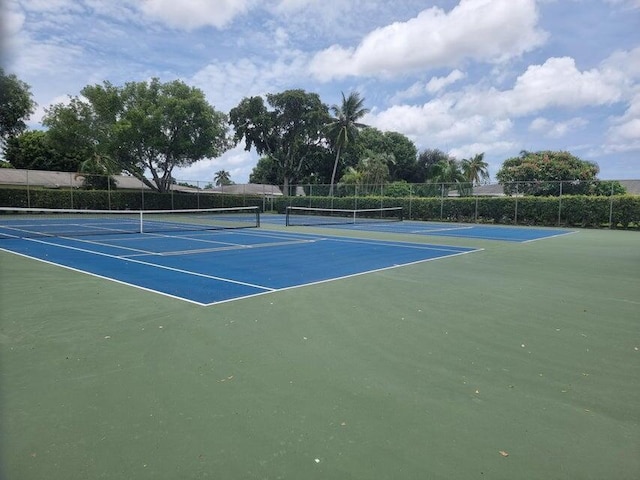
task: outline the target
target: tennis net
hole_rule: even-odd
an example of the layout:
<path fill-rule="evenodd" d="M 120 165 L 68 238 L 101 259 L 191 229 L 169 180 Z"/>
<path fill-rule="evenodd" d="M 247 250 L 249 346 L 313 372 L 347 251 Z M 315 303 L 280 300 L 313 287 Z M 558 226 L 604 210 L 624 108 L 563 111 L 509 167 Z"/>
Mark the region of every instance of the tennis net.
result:
<path fill-rule="evenodd" d="M 208 230 L 247 228 L 260 226 L 260 208 L 256 207 L 241 207 L 208 209 L 127 211 L 109 210 L 52 209 L 0 207 L 0 238 L 22 238 L 56 236 L 73 236 L 134 233 L 163 233 Z"/>
<path fill-rule="evenodd" d="M 372 209 L 335 209 L 321 208 L 299 207 L 291 206 L 286 208 L 286 226 L 336 225 L 345 224 L 376 223 L 402 221 L 403 217 L 403 207 L 392 207 Z"/>

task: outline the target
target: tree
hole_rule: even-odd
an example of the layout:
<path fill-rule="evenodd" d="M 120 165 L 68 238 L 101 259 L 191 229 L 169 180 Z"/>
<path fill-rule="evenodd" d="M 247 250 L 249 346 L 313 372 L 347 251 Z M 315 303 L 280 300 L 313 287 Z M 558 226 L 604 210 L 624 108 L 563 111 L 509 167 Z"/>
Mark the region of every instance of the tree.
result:
<path fill-rule="evenodd" d="M 460 195 L 469 195 L 471 192 L 471 185 L 467 180 L 461 170 L 460 163 L 454 157 L 448 157 L 447 159 L 443 159 L 433 166 L 433 176 L 431 180 L 436 183 L 446 184 L 456 189 Z"/>
<path fill-rule="evenodd" d="M 163 83 L 155 78 L 148 82 L 130 82 L 119 88 L 105 81 L 103 85 L 86 86 L 81 92 L 83 99 L 75 96 L 68 105 L 60 104 L 49 109 L 43 123 L 48 126 L 53 138 L 60 140 L 68 139 L 84 155 L 82 162 L 96 156 L 109 158 L 123 171 L 128 172 L 156 191 L 168 192 L 172 183 L 172 172 L 175 167 L 185 167 L 205 158 L 218 156 L 228 148 L 226 116 L 209 105 L 202 91 L 178 81 Z M 151 173 L 152 180 L 146 179 L 145 172 Z"/>
<path fill-rule="evenodd" d="M 438 149 L 425 149 L 418 154 L 417 167 L 417 181 L 420 182 L 431 181 L 436 173 L 436 166 L 442 162 L 447 162 L 450 158 L 450 156 L 444 152 Z"/>
<path fill-rule="evenodd" d="M 377 195 L 381 194 L 381 186 L 387 183 L 390 177 L 389 171 L 389 167 L 396 163 L 393 154 L 384 153 L 380 153 L 369 151 L 361 158 L 356 167 L 347 167 L 345 174 L 340 178 L 340 184 L 345 185 L 357 185 L 359 188 L 358 194 L 372 194 Z"/>
<path fill-rule="evenodd" d="M 277 177 L 277 183 L 282 184 L 286 192 L 290 185 L 298 181 L 304 176 L 306 165 L 324 149 L 322 131 L 328 120 L 328 108 L 321 101 L 317 94 L 295 89 L 276 94 L 266 94 L 267 102 L 271 109 L 267 107 L 262 97 L 249 97 L 242 100 L 239 105 L 230 111 L 230 121 L 235 129 L 234 141 L 237 144 L 244 140 L 246 150 L 255 149 L 259 155 L 267 157 Z"/>
<path fill-rule="evenodd" d="M 214 181 L 216 186 L 230 185 L 234 183 L 230 180 L 230 173 L 227 171 L 223 169 L 216 172 L 214 176 Z"/>
<path fill-rule="evenodd" d="M 55 151 L 60 152 L 65 161 L 60 163 L 60 167 L 49 169 L 65 171 L 77 171 L 82 163 L 97 156 L 104 156 L 109 154 L 106 152 L 107 144 L 105 135 L 98 131 L 96 124 L 96 115 L 90 104 L 78 98 L 74 97 L 69 99 L 68 103 L 55 104 L 46 110 L 42 123 L 47 128 L 46 137 L 51 146 Z M 37 168 L 45 168 L 41 166 Z"/>
<path fill-rule="evenodd" d="M 33 100 L 29 85 L 18 79 L 14 74 L 8 75 L 5 73 L 4 69 L 0 68 L 0 149 L 4 150 L 7 141 L 17 136 L 26 130 L 27 126 L 25 122 L 34 111 L 36 105 Z"/>
<path fill-rule="evenodd" d="M 405 180 L 411 182 L 416 181 L 417 175 L 417 150 L 413 142 L 407 137 L 401 133 L 388 131 L 383 132 L 373 127 L 367 127 L 360 130 L 356 143 L 350 143 L 343 151 L 341 155 L 342 163 L 347 166 L 355 166 L 359 159 L 371 152 L 393 155 L 395 162 L 389 166 L 390 180 Z"/>
<path fill-rule="evenodd" d="M 471 159 L 462 159 L 461 164 L 462 172 L 468 183 L 472 183 L 479 184 L 483 181 L 488 181 L 490 177 L 488 170 L 488 164 L 484 160 L 484 153 L 474 155 Z"/>
<path fill-rule="evenodd" d="M 332 173 L 329 196 L 333 196 L 333 191 L 338 163 L 340 158 L 340 154 L 342 149 L 357 137 L 359 129 L 367 126 L 357 121 L 370 111 L 363 107 L 365 98 L 361 98 L 359 92 L 351 92 L 347 98 L 342 92 L 342 105 L 333 105 L 331 109 L 334 115 L 329 124 L 327 130 L 336 152 L 335 160 Z"/>
<path fill-rule="evenodd" d="M 39 170 L 66 171 L 75 171 L 79 163 L 77 159 L 69 152 L 65 152 L 61 151 L 54 146 L 51 141 L 47 131 L 27 131 L 19 135 L 11 138 L 6 143 L 5 156 L 6 160 L 15 168 Z"/>
<path fill-rule="evenodd" d="M 496 176 L 503 185 L 504 193 L 510 195 L 515 193 L 540 196 L 552 196 L 561 194 L 589 194 L 590 185 L 597 179 L 599 168 L 594 162 L 584 161 L 566 151 L 544 151 L 534 152 L 522 151 L 518 157 L 510 158 L 504 161 Z"/>
<path fill-rule="evenodd" d="M 83 188 L 88 189 L 103 190 L 116 188 L 117 184 L 111 176 L 120 173 L 118 164 L 112 159 L 106 156 L 99 156 L 97 154 L 80 163 L 76 177 L 83 177 Z"/>
<path fill-rule="evenodd" d="M 249 183 L 275 185 L 281 184 L 276 162 L 269 156 L 265 156 L 260 158 L 255 166 L 249 176 Z"/>

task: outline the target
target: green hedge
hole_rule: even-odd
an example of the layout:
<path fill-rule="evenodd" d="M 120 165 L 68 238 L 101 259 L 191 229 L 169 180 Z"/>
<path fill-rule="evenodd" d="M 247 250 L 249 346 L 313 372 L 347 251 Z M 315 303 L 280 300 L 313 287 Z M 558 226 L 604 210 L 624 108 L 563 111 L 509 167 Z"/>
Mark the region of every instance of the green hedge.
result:
<path fill-rule="evenodd" d="M 582 227 L 608 227 L 611 207 L 612 211 L 613 228 L 640 228 L 640 196 L 621 195 L 612 197 L 596 196 L 530 197 L 485 197 L 439 198 L 340 197 L 332 199 L 325 197 L 282 197 L 274 200 L 274 208 L 280 213 L 284 213 L 287 206 L 355 209 L 403 206 L 406 219 L 429 221 L 474 222 L 500 224 Z"/>
<path fill-rule="evenodd" d="M 52 208 L 61 208 L 113 210 L 134 210 L 215 208 L 239 206 L 263 206 L 263 196 L 257 196 L 220 194 L 199 194 L 183 193 L 163 194 L 155 192 L 148 192 L 116 190 L 112 191 L 63 189 L 9 188 L 11 189 L 0 189 L 0 206 L 19 207 Z"/>
<path fill-rule="evenodd" d="M 361 197 L 279 197 L 272 200 L 257 196 L 242 195 L 181 193 L 165 194 L 149 192 L 115 190 L 111 191 L 66 189 L 7 188 L 0 190 L 0 206 L 22 207 L 131 210 L 209 208 L 241 206 L 258 206 L 284 213 L 287 206 L 301 206 L 321 208 L 334 208 L 357 209 L 403 206 L 406 219 L 420 220 L 551 226 L 588 227 L 609 227 L 610 213 L 615 228 L 631 228 L 640 229 L 640 196 L 620 195 L 611 197 L 603 196 L 524 197 L 401 198 L 373 196 Z"/>

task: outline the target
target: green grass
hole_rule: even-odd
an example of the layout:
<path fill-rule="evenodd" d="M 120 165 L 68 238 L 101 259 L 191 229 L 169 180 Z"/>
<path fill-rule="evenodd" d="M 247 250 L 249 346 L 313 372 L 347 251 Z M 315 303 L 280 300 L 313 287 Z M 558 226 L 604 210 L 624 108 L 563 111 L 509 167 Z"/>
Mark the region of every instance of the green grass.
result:
<path fill-rule="evenodd" d="M 587 231 L 526 244 L 385 235 L 379 237 L 483 247 L 484 251 L 203 308 L 0 251 L 0 478 L 15 479 L 315 479 L 637 479 L 640 475 L 640 237 L 633 231 Z"/>

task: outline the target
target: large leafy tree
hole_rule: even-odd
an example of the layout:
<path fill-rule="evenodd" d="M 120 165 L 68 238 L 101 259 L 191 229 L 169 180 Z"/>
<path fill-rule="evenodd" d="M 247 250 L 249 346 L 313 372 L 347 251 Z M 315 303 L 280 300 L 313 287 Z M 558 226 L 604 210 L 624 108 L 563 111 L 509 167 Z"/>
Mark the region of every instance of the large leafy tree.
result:
<path fill-rule="evenodd" d="M 249 183 L 258 184 L 277 185 L 282 182 L 279 181 L 278 168 L 276 163 L 270 156 L 266 156 L 260 158 L 255 166 L 249 176 Z"/>
<path fill-rule="evenodd" d="M 438 173 L 440 167 L 436 167 L 441 163 L 450 161 L 450 156 L 446 153 L 438 149 L 425 149 L 418 154 L 417 165 L 416 182 L 423 182 L 427 181 L 434 182 L 434 178 Z"/>
<path fill-rule="evenodd" d="M 342 93 L 342 105 L 333 105 L 331 109 L 334 116 L 331 120 L 327 128 L 328 136 L 332 143 L 336 153 L 331 179 L 330 191 L 329 193 L 332 197 L 335 182 L 336 174 L 341 152 L 349 143 L 355 140 L 360 129 L 366 127 L 366 125 L 358 122 L 369 110 L 364 107 L 364 98 L 357 92 L 351 92 L 347 97 Z"/>
<path fill-rule="evenodd" d="M 53 145 L 47 131 L 37 131 L 27 131 L 17 136 L 10 138 L 7 142 L 5 152 L 5 159 L 15 168 L 38 170 L 65 171 L 75 171 L 79 164 L 80 160 L 69 151 L 60 150 Z"/>
<path fill-rule="evenodd" d="M 389 165 L 389 172 L 391 181 L 404 180 L 409 182 L 416 181 L 417 173 L 417 150 L 414 143 L 407 137 L 401 133 L 389 131 L 384 132 L 372 127 L 367 127 L 360 130 L 358 135 L 357 142 L 349 144 L 343 151 L 342 161 L 347 167 L 356 165 L 361 158 L 369 156 L 371 152 L 390 155 L 394 156 L 394 162 Z"/>
<path fill-rule="evenodd" d="M 4 70 L 0 67 L 0 149 L 4 149 L 8 140 L 17 136 L 27 129 L 26 121 L 33 112 L 36 105 L 33 100 L 29 85 L 22 81 L 12 74 L 7 75 Z"/>
<path fill-rule="evenodd" d="M 96 157 L 107 157 L 121 170 L 130 173 L 154 190 L 165 193 L 171 188 L 173 168 L 190 165 L 204 158 L 218 156 L 228 148 L 226 116 L 213 108 L 206 100 L 202 91 L 178 81 L 162 83 L 156 78 L 148 82 L 130 82 L 119 88 L 107 82 L 102 85 L 87 86 L 81 91 L 82 97 L 75 97 L 67 104 L 55 105 L 48 111 L 43 123 L 48 127 L 54 141 L 70 143 L 77 149 L 84 152 L 84 160 Z M 151 181 L 146 177 L 147 173 L 151 175 Z"/>
<path fill-rule="evenodd" d="M 472 183 L 479 184 L 483 181 L 488 181 L 490 177 L 488 170 L 488 163 L 484 161 L 484 153 L 480 153 L 475 155 L 469 159 L 463 159 L 461 162 L 461 166 L 462 172 L 468 183 Z"/>
<path fill-rule="evenodd" d="M 323 129 L 328 119 L 328 108 L 321 101 L 317 94 L 298 89 L 294 89 L 275 94 L 266 94 L 267 105 L 260 96 L 244 98 L 239 105 L 231 110 L 229 116 L 235 131 L 234 139 L 237 144 L 244 140 L 246 150 L 255 149 L 259 155 L 267 157 L 277 177 L 277 183 L 284 186 L 286 192 L 290 185 L 301 180 L 305 175 L 309 162 L 323 150 Z"/>
<path fill-rule="evenodd" d="M 597 177 L 599 169 L 596 163 L 582 160 L 566 151 L 542 151 L 536 152 L 522 151 L 518 157 L 510 158 L 504 161 L 496 176 L 503 185 L 504 192 L 509 195 L 516 193 L 541 196 L 550 196 L 562 194 L 583 194 L 588 193 L 593 182 Z M 561 188 L 559 182 L 563 182 Z"/>

